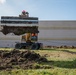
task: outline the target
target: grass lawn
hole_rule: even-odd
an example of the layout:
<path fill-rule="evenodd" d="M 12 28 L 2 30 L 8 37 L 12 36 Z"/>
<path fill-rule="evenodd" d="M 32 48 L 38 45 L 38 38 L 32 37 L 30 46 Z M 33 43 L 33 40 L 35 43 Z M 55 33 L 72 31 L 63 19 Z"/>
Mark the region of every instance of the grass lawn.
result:
<path fill-rule="evenodd" d="M 76 75 L 76 69 L 72 69 L 60 68 L 57 68 L 53 69 L 44 69 L 30 70 L 20 70 L 22 69 L 16 70 L 6 71 L 2 71 L 1 70 L 0 75 Z"/>
<path fill-rule="evenodd" d="M 0 75 L 76 75 L 76 49 L 46 49 L 42 50 L 35 50 L 35 52 L 40 54 L 42 56 L 47 58 L 48 60 L 48 62 L 44 62 L 36 65 L 45 66 L 43 65 L 47 66 L 51 66 L 51 68 L 49 69 L 30 69 L 26 70 L 20 69 L 6 70 L 2 70 L 0 71 Z M 9 50 L 9 51 L 13 49 L 9 48 L 11 49 L 5 48 L 0 48 L 0 50 Z"/>

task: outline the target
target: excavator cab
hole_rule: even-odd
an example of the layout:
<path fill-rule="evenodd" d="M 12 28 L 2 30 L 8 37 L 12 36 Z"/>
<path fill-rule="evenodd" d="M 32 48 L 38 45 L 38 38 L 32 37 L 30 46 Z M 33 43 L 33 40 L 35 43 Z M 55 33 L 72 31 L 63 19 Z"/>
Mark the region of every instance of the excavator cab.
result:
<path fill-rule="evenodd" d="M 36 42 L 38 41 L 38 34 L 36 33 L 27 33 L 23 35 L 22 36 L 21 41 L 24 42 L 29 42 L 27 41 Z"/>

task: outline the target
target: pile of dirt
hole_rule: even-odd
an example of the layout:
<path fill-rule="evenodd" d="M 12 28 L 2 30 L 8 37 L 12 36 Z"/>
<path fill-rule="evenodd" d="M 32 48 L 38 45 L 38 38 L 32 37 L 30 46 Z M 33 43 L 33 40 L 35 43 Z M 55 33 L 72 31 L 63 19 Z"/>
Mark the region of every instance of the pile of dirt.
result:
<path fill-rule="evenodd" d="M 41 62 L 47 62 L 47 59 L 43 57 L 42 57 L 38 54 L 33 51 L 28 51 L 30 50 L 24 51 L 15 50 L 11 51 L 4 51 L 0 50 L 0 70 L 9 69 L 17 68 L 30 69 L 35 68 L 33 69 L 38 68 L 40 67 L 34 66 L 33 67 L 34 64 L 38 62 L 38 63 Z"/>
<path fill-rule="evenodd" d="M 46 48 L 52 48 L 56 49 L 59 48 L 70 49 L 76 49 L 76 46 L 67 46 L 67 45 L 55 46 L 48 45 L 48 46 L 43 47 Z"/>

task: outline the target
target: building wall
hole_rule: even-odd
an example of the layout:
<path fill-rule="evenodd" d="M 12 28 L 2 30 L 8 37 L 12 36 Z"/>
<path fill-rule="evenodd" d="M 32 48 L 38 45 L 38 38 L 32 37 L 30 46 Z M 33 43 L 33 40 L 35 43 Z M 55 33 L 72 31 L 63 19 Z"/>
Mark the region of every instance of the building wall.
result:
<path fill-rule="evenodd" d="M 39 21 L 39 31 L 40 31 L 39 35 L 39 39 L 75 39 L 76 41 L 76 21 Z M 5 36 L 0 32 L 0 38 Z M 15 37 L 15 38 L 18 36 L 14 37 L 16 36 L 12 36 L 11 38 Z M 5 37 L 11 36 L 9 35 Z M 0 26 L 0 28 L 1 28 L 1 27 Z"/>
<path fill-rule="evenodd" d="M 39 24 L 39 32 L 40 30 L 39 38 L 50 39 L 64 39 L 67 40 L 65 39 L 72 40 L 76 40 L 76 21 L 40 21 Z"/>

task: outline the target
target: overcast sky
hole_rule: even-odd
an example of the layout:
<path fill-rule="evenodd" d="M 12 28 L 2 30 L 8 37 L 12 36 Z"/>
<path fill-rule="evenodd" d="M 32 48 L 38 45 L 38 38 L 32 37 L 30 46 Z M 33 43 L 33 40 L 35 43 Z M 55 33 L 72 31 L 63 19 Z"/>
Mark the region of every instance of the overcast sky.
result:
<path fill-rule="evenodd" d="M 23 10 L 24 10 L 28 11 L 30 14 L 30 16 L 39 17 L 40 20 L 76 20 L 76 0 L 0 0 L 0 17 L 3 16 L 10 16 L 8 15 L 13 16 L 17 16 L 22 13 L 20 12 Z"/>

